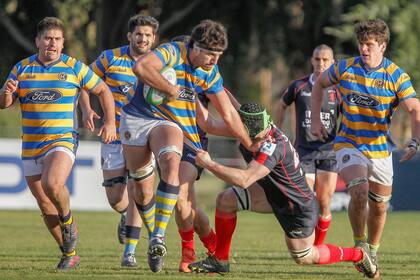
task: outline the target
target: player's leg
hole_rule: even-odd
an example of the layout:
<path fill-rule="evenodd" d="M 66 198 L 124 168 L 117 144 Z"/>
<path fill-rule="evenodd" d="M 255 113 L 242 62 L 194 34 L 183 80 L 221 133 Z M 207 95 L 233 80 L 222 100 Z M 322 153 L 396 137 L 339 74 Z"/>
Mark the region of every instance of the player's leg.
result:
<path fill-rule="evenodd" d="M 192 203 L 189 193 L 190 186 L 192 188 L 197 176 L 197 168 L 187 161 L 181 161 L 179 174 L 180 178 L 180 185 L 177 203 L 175 207 L 175 216 L 179 234 L 181 239 L 182 258 L 179 267 L 179 272 L 191 272 L 188 268 L 189 264 L 195 261 L 194 238 L 194 228 L 193 223 L 194 221 Z M 185 155 L 185 148 L 184 150 L 183 158 Z"/>
<path fill-rule="evenodd" d="M 368 191 L 369 187 L 368 180 L 368 160 L 358 150 L 345 148 L 337 152 L 337 159 L 340 177 L 342 178 L 345 183 L 351 199 L 350 200 L 348 210 L 348 214 L 354 237 L 355 246 L 363 247 L 366 243 L 366 239 L 365 230 L 367 218 L 367 211 Z"/>
<path fill-rule="evenodd" d="M 323 243 L 332 219 L 330 207 L 331 199 L 334 193 L 336 187 L 337 177 L 337 168 L 335 159 L 325 159 L 321 160 L 318 160 L 316 177 L 315 181 L 316 189 L 316 197 L 319 204 L 319 216 L 316 228 L 315 229 L 315 239 L 314 244 L 317 245 Z"/>
<path fill-rule="evenodd" d="M 74 162 L 74 154 L 65 148 L 58 147 L 51 150 L 44 158 L 43 171 L 41 177 L 41 184 L 46 194 L 55 206 L 58 212 L 61 225 L 63 244 L 63 256 L 56 269 L 65 270 L 78 266 L 80 259 L 76 253 L 76 246 L 78 235 L 77 226 L 70 209 L 69 193 L 65 184 L 70 173 Z"/>
<path fill-rule="evenodd" d="M 125 246 L 123 255 L 121 263 L 121 266 L 126 267 L 136 267 L 137 263 L 135 257 L 135 251 L 141 235 L 142 220 L 134 199 L 134 185 L 133 180 L 128 180 L 127 184 L 127 188 L 129 201 L 126 214 L 125 227 Z M 151 184 L 154 180 L 154 175 L 152 175 L 150 179 Z"/>
<path fill-rule="evenodd" d="M 106 195 L 110 206 L 117 212 L 121 214 L 121 215 L 117 230 L 117 235 L 118 239 L 121 244 L 125 244 L 125 221 L 128 204 L 128 196 L 126 188 L 127 174 L 126 175 L 125 162 L 121 144 L 107 144 L 101 143 L 101 166 L 104 180 L 102 185 L 105 189 Z"/>
<path fill-rule="evenodd" d="M 216 249 L 214 255 L 207 257 L 205 260 L 190 264 L 189 267 L 193 272 L 202 273 L 209 273 L 213 272 L 223 274 L 229 272 L 229 253 L 233 234 L 236 227 L 237 215 L 237 211 L 249 210 L 260 213 L 272 213 L 273 210 L 267 200 L 264 190 L 255 182 L 253 185 L 246 189 L 234 186 L 229 188 L 218 194 L 216 201 L 216 205 L 215 222 L 217 241 Z"/>
<path fill-rule="evenodd" d="M 41 215 L 47 228 L 53 237 L 56 241 L 59 247 L 61 252 L 63 252 L 63 242 L 61 233 L 60 222 L 57 210 L 54 205 L 45 193 L 42 187 L 40 179 L 41 179 L 41 175 L 27 176 L 25 177 L 30 190 L 33 196 L 34 196 L 41 211 Z"/>
<path fill-rule="evenodd" d="M 393 173 L 392 160 L 392 156 L 382 159 L 372 159 L 372 167 L 369 176 L 369 208 L 367 224 L 368 228 L 368 242 L 371 255 L 375 262 L 377 263 L 377 252 L 379 248 L 381 239 L 385 224 L 387 215 L 388 202 L 390 201 L 392 194 Z"/>
<path fill-rule="evenodd" d="M 181 130 L 175 123 L 164 121 L 152 129 L 149 136 L 149 144 L 158 163 L 160 172 L 160 180 L 157 187 L 156 196 L 155 227 L 149 242 L 149 266 L 153 272 L 157 272 L 161 270 L 163 266 L 163 257 L 166 253 L 165 236 L 166 228 L 178 198 L 179 188 L 179 167 L 182 154 L 183 140 L 183 135 Z"/>

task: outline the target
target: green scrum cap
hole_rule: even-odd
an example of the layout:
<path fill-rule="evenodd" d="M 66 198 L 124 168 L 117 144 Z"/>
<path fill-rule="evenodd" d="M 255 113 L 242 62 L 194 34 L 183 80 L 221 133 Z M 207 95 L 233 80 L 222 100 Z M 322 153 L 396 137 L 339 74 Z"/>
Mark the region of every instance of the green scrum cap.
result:
<path fill-rule="evenodd" d="M 270 115 L 268 115 L 265 108 L 260 104 L 250 102 L 252 103 L 246 103 L 242 105 L 238 111 L 242 121 L 248 131 L 250 137 L 253 138 L 261 132 L 265 130 L 272 122 Z"/>

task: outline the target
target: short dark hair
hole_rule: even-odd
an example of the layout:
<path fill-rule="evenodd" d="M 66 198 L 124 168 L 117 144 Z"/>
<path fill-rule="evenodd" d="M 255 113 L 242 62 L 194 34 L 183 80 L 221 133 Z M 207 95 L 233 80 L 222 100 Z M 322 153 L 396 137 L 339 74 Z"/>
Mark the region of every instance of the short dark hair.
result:
<path fill-rule="evenodd" d="M 154 35 L 155 34 L 156 34 L 158 30 L 159 26 L 159 23 L 154 17 L 150 16 L 139 15 L 135 15 L 130 18 L 128 22 L 128 28 L 129 32 L 133 32 L 136 27 L 139 26 L 148 26 L 152 27 Z"/>
<path fill-rule="evenodd" d="M 228 41 L 226 28 L 220 23 L 212 20 L 203 20 L 197 25 L 192 29 L 191 35 L 191 39 L 190 43 L 192 44 L 196 43 L 198 46 L 208 50 L 222 52 L 226 50 L 228 46 Z"/>
<path fill-rule="evenodd" d="M 55 17 L 44 17 L 37 25 L 37 35 L 38 37 L 42 35 L 46 30 L 55 29 L 61 30 L 64 37 L 64 26 L 63 22 L 59 19 Z"/>
<path fill-rule="evenodd" d="M 364 42 L 371 38 L 375 39 L 379 44 L 385 43 L 388 44 L 390 39 L 390 33 L 389 29 L 387 25 L 383 20 L 379 19 L 374 19 L 370 20 L 363 21 L 356 23 L 354 27 L 354 31 L 359 42 Z"/>
<path fill-rule="evenodd" d="M 313 51 L 313 55 L 316 52 L 325 51 L 329 51 L 332 55 L 332 57 L 334 53 L 332 48 L 329 46 L 325 44 L 321 44 L 317 46 L 316 46 Z"/>

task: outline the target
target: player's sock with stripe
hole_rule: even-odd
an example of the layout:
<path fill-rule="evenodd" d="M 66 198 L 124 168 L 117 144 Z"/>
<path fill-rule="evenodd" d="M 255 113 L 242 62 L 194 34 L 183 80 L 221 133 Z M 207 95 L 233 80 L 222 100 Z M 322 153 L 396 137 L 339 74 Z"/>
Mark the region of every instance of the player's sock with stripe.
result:
<path fill-rule="evenodd" d="M 69 210 L 68 214 L 63 216 L 59 216 L 60 222 L 63 224 L 67 225 L 71 225 L 73 223 L 73 219 L 72 215 L 71 210 Z M 69 257 L 76 255 L 76 251 L 74 250 L 68 253 L 66 252 L 64 252 L 64 256 L 65 255 Z"/>
<path fill-rule="evenodd" d="M 367 244 L 367 239 L 366 234 L 361 235 L 363 236 L 354 236 L 354 241 L 355 247 L 363 247 L 366 242 Z"/>
<path fill-rule="evenodd" d="M 145 226 L 148 232 L 149 239 L 150 239 L 154 230 L 155 226 L 155 201 L 153 198 L 150 202 L 145 205 L 141 205 L 136 203 L 136 206 L 142 219 Z"/>
<path fill-rule="evenodd" d="M 175 205 L 177 201 L 179 190 L 179 186 L 174 186 L 169 184 L 162 180 L 158 184 L 156 195 L 156 200 L 155 223 L 155 228 L 153 232 L 153 236 L 159 236 L 163 237 L 165 234 L 166 228 L 172 213 Z"/>
<path fill-rule="evenodd" d="M 360 248 L 345 248 L 329 244 L 322 244 L 313 246 L 318 249 L 319 257 L 318 264 L 330 264 L 338 262 L 348 261 L 357 262 L 363 258 L 363 254 Z"/>
<path fill-rule="evenodd" d="M 214 232 L 212 228 L 207 236 L 199 236 L 199 237 L 203 244 L 206 249 L 207 247 L 207 255 L 209 255 L 209 256 L 214 254 L 216 249 L 217 240 L 215 232 Z"/>
<path fill-rule="evenodd" d="M 186 230 L 179 229 L 178 231 L 181 238 L 182 244 L 182 248 L 187 248 L 193 250 L 194 250 L 194 229 L 192 226 L 190 229 Z"/>
<path fill-rule="evenodd" d="M 370 254 L 371 256 L 376 258 L 378 250 L 380 246 L 380 244 L 371 244 L 369 243 Z"/>
<path fill-rule="evenodd" d="M 325 238 L 330 224 L 332 219 L 332 215 L 328 215 L 327 217 L 319 216 L 318 222 L 316 227 L 315 230 L 315 238 L 314 245 L 324 244 L 323 243 Z"/>
<path fill-rule="evenodd" d="M 232 236 L 234 232 L 236 225 L 237 216 L 236 212 L 231 213 L 222 211 L 216 208 L 215 219 L 215 224 L 217 239 L 217 243 L 214 257 L 215 256 L 218 260 L 222 260 L 227 261 L 229 260 L 229 253 L 231 244 Z"/>
<path fill-rule="evenodd" d="M 126 225 L 125 227 L 126 231 L 126 235 L 125 246 L 124 255 L 126 256 L 129 254 L 134 254 L 135 252 L 136 247 L 138 243 L 139 237 L 140 237 L 141 227 L 132 226 Z"/>

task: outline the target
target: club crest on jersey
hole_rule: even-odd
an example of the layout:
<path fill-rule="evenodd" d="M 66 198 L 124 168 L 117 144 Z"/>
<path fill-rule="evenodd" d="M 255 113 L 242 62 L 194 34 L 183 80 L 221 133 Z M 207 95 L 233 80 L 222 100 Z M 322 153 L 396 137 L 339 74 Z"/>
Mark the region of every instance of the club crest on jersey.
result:
<path fill-rule="evenodd" d="M 26 98 L 29 102 L 42 104 L 49 103 L 53 103 L 62 98 L 62 94 L 60 92 L 53 90 L 38 90 L 30 92 L 26 95 Z"/>
<path fill-rule="evenodd" d="M 60 81 L 64 81 L 67 80 L 67 74 L 65 73 L 58 73 L 58 78 Z"/>
<path fill-rule="evenodd" d="M 195 99 L 195 95 L 193 91 L 191 89 L 187 88 L 181 88 L 180 91 L 180 93 L 178 97 L 179 100 L 190 101 L 194 101 Z"/>
<path fill-rule="evenodd" d="M 128 140 L 131 138 L 131 133 L 129 131 L 125 131 L 124 133 L 124 137 L 127 141 Z"/>
<path fill-rule="evenodd" d="M 373 108 L 379 106 L 380 104 L 380 102 L 376 99 L 370 96 L 358 94 L 356 93 L 352 93 L 346 96 L 347 101 L 349 101 L 350 105 L 356 105 L 369 108 Z"/>
<path fill-rule="evenodd" d="M 333 103 L 331 104 L 335 103 L 336 96 L 335 95 L 335 91 L 333 90 L 328 90 L 328 99 L 329 103 Z"/>
<path fill-rule="evenodd" d="M 266 142 L 261 146 L 260 151 L 260 152 L 265 154 L 269 156 L 271 156 L 275 150 L 275 149 L 277 145 L 277 144 L 269 142 Z"/>
<path fill-rule="evenodd" d="M 375 79 L 373 82 L 373 86 L 377 88 L 384 88 L 385 86 L 385 81 L 382 79 Z"/>

